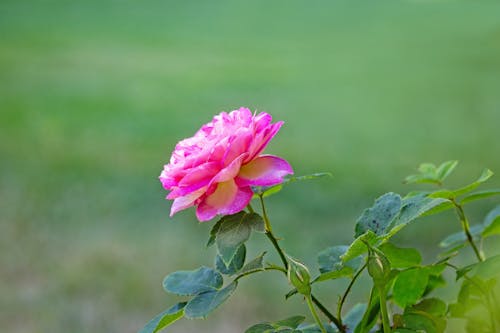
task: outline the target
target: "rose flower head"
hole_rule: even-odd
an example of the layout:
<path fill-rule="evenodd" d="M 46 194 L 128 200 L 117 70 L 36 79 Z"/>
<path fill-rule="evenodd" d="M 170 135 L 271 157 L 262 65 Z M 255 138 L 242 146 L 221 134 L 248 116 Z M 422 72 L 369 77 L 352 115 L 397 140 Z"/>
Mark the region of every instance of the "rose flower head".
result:
<path fill-rule="evenodd" d="M 252 186 L 271 186 L 281 183 L 286 175 L 293 174 L 293 169 L 287 161 L 277 156 L 262 154 L 263 150 L 279 130 L 283 122 L 272 123 L 272 117 L 266 113 L 253 114 L 248 108 L 240 108 L 229 113 L 223 112 L 215 116 L 212 121 L 202 126 L 194 136 L 180 141 L 176 146 L 169 163 L 165 166 L 159 178 L 164 188 L 170 191 L 166 198 L 173 199 L 170 216 L 181 210 L 197 205 L 196 214 L 199 221 L 207 221 L 218 215 L 227 215 L 234 214 L 244 209 L 250 201 L 253 195 Z"/>

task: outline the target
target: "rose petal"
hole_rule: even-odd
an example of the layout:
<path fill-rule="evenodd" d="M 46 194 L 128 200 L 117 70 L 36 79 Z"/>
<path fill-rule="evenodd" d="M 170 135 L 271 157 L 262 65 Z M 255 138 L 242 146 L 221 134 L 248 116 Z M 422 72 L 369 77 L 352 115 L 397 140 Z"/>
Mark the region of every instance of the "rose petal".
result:
<path fill-rule="evenodd" d="M 285 160 L 276 156 L 270 155 L 263 155 L 242 166 L 236 180 L 238 186 L 269 186 L 281 183 L 283 181 L 283 177 L 289 174 L 293 174 L 293 170 L 289 163 Z"/>
<path fill-rule="evenodd" d="M 251 145 L 248 150 L 250 154 L 245 162 L 252 160 L 257 156 L 265 149 L 269 142 L 277 133 L 285 122 L 280 121 L 274 124 L 273 124 L 262 131 L 257 133 Z"/>
<path fill-rule="evenodd" d="M 196 191 L 189 194 L 185 196 L 176 198 L 173 202 L 171 208 L 170 216 L 172 216 L 179 211 L 185 209 L 194 205 L 195 201 L 203 195 L 206 190 L 206 186 Z"/>
<path fill-rule="evenodd" d="M 228 215 L 236 213 L 244 209 L 250 201 L 253 195 L 253 193 L 250 187 L 238 187 L 233 179 L 224 182 L 218 183 L 215 191 L 203 199 L 199 204 L 196 211 L 196 214 L 199 221 L 207 221 L 213 218 L 218 214 L 224 215 Z"/>

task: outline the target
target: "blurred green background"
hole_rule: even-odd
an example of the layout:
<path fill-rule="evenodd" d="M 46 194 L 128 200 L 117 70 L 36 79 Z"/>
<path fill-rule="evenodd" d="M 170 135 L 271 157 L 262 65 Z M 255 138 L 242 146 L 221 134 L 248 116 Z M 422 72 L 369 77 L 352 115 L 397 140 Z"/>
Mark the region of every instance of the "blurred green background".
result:
<path fill-rule="evenodd" d="M 351 242 L 355 218 L 379 195 L 390 190 L 403 193 L 413 189 L 400 182 L 422 162 L 462 161 L 450 185 L 459 185 L 478 176 L 484 166 L 500 174 L 500 3 L 496 1 L 206 1 L 2 1 L 0 7 L 0 321 L 3 332 L 134 332 L 176 299 L 162 291 L 161 281 L 168 272 L 212 264 L 214 251 L 203 248 L 212 223 L 197 224 L 192 209 L 169 219 L 169 204 L 157 178 L 177 141 L 192 134 L 218 112 L 243 106 L 266 112 L 287 123 L 266 151 L 289 159 L 298 175 L 320 171 L 332 171 L 335 178 L 291 185 L 268 202 L 274 228 L 288 252 L 315 267 L 315 254 L 326 246 Z M 241 282 L 238 292 L 207 321 L 182 321 L 171 327 L 170 332 L 238 332 L 260 320 L 274 320 L 290 314 L 307 313 L 299 297 L 283 303 L 282 296 L 290 289 L 279 275 L 271 282 L 261 276 Z M 420 243 L 428 262 L 436 256 L 438 240 L 459 227 L 452 213 L 421 221 L 426 227 L 409 227 L 396 240 L 401 246 Z M 323 301 L 332 308 L 344 281 L 324 288 Z M 472 221 L 480 221 L 495 199 L 483 204 L 468 208 Z M 249 245 L 250 254 L 269 248 L 262 236 L 254 235 Z M 349 305 L 367 296 L 363 284 L 359 284 Z M 498 175 L 488 186 L 500 186 Z"/>

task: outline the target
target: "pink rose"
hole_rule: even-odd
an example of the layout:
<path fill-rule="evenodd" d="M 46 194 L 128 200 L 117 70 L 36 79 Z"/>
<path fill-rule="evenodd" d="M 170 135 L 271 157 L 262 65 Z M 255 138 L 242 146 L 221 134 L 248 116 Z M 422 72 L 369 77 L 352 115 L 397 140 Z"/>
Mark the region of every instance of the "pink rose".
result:
<path fill-rule="evenodd" d="M 212 122 L 204 125 L 193 137 L 182 140 L 176 146 L 169 163 L 165 166 L 159 178 L 164 188 L 170 191 L 166 199 L 173 199 L 170 216 L 181 210 L 197 205 L 196 214 L 199 221 L 208 221 L 218 214 L 225 215 L 234 214 L 244 209 L 250 201 L 253 195 L 251 186 L 269 186 L 281 183 L 286 175 L 293 174 L 293 170 L 289 163 L 283 159 L 272 155 L 260 155 L 266 146 L 279 130 L 283 122 L 271 123 L 272 117 L 266 113 L 252 114 L 248 108 L 240 108 L 229 113 L 223 112 L 213 118 Z"/>

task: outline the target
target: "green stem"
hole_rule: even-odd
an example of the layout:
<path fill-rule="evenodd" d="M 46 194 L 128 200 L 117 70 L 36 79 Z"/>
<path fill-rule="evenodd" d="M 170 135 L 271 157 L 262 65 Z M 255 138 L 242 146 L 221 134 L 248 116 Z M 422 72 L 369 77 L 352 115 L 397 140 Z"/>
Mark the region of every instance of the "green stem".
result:
<path fill-rule="evenodd" d="M 340 301 L 337 310 L 337 317 L 339 320 L 342 325 L 342 310 L 343 304 L 344 304 L 347 297 L 355 282 L 362 272 L 367 266 L 366 262 L 356 273 L 353 277 L 349 284 Z"/>
<path fill-rule="evenodd" d="M 467 240 L 473 249 L 474 252 L 479 262 L 485 261 L 481 253 L 475 243 L 472 235 L 470 231 L 470 226 L 467 218 L 466 217 L 462 206 L 452 199 L 453 200 L 451 200 L 456 209 L 458 215 L 462 225 L 462 229 L 463 229 L 466 236 Z"/>
<path fill-rule="evenodd" d="M 307 304 L 311 313 L 313 316 L 315 321 L 320 329 L 322 333 L 327 333 L 321 321 L 320 320 L 316 311 L 313 304 L 311 295 L 310 294 L 306 296 L 306 298 Z"/>
<path fill-rule="evenodd" d="M 389 319 L 387 308 L 387 303 L 385 291 L 385 287 L 381 286 L 378 286 L 379 291 L 380 307 L 382 317 L 383 331 L 385 333 L 390 333 L 391 329 Z"/>
<path fill-rule="evenodd" d="M 277 239 L 272 232 L 271 224 L 266 211 L 264 201 L 262 195 L 259 195 L 263 217 L 265 224 L 266 235 L 273 245 L 279 255 L 285 269 L 284 272 L 286 276 L 288 267 L 288 261 L 284 253 L 279 244 Z M 344 333 L 345 329 L 337 318 L 331 313 L 328 310 L 312 293 L 311 295 L 311 299 L 321 311 L 330 321 L 334 323 L 340 332 Z"/>
<path fill-rule="evenodd" d="M 286 271 L 280 267 L 274 266 L 270 267 L 266 267 L 259 269 L 251 270 L 241 274 L 236 277 L 233 282 L 238 280 L 246 276 L 261 272 L 268 271 L 278 271 L 282 272 L 286 274 Z"/>
<path fill-rule="evenodd" d="M 272 233 L 272 230 L 270 222 L 266 211 L 264 202 L 262 194 L 261 195 L 260 193 L 259 198 L 261 204 L 263 217 L 265 224 L 265 228 L 266 232 L 268 232 Z"/>

